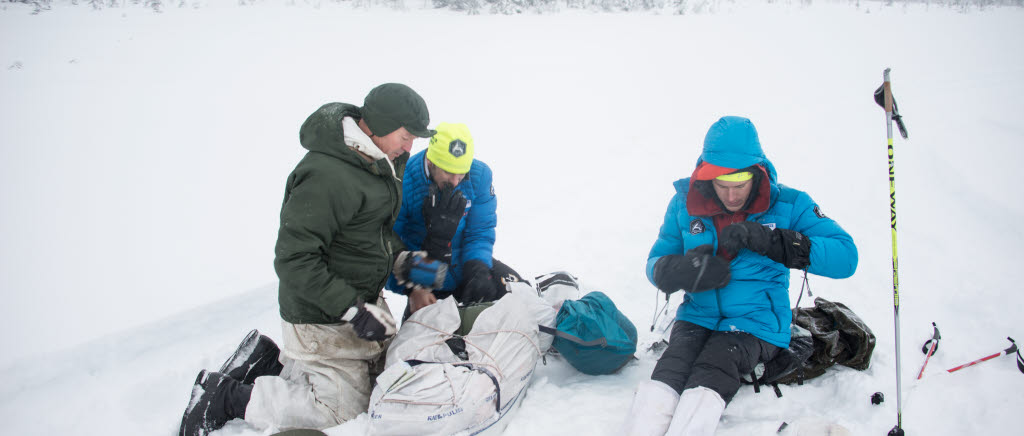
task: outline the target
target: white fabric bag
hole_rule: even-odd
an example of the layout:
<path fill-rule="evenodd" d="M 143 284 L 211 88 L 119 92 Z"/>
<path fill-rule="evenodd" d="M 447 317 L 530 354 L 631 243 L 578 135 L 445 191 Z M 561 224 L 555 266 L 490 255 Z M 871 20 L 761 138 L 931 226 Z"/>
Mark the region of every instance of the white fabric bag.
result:
<path fill-rule="evenodd" d="M 510 286 L 510 292 L 478 315 L 469 334 L 461 338 L 453 334 L 461 324 L 456 301 L 450 297 L 419 310 L 403 323 L 387 354 L 386 369 L 377 379 L 377 384 L 371 395 L 369 435 L 472 435 L 504 429 L 500 419 L 516 405 L 524 393 L 540 357 L 550 345 L 551 338 L 538 332 L 538 323 L 553 326 L 556 310 L 538 296 L 536 290 L 524 283 L 524 287 Z M 455 342 L 457 350 L 460 340 L 464 342 L 465 360 L 452 351 L 447 341 Z"/>

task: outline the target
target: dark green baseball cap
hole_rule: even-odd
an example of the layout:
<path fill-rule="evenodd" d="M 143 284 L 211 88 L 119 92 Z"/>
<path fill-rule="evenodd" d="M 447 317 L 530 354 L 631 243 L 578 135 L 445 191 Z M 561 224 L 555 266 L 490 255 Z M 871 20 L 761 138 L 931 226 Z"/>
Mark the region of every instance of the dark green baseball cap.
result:
<path fill-rule="evenodd" d="M 361 113 L 364 120 L 374 136 L 382 137 L 395 131 L 400 127 L 405 127 L 408 132 L 418 137 L 430 138 L 437 132 L 427 128 L 429 121 L 429 113 L 426 105 L 421 96 L 408 86 L 396 83 L 387 83 L 378 86 L 371 90 L 365 98 Z"/>

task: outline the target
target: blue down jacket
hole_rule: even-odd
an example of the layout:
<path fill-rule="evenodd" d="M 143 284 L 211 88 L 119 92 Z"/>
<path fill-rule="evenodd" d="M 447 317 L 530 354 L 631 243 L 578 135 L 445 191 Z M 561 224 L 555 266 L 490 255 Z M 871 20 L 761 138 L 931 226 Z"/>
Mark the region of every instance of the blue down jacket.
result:
<path fill-rule="evenodd" d="M 466 211 L 452 240 L 452 261 L 444 285 L 440 291 L 453 292 L 462 280 L 462 265 L 469 260 L 480 260 L 489 267 L 493 267 L 492 256 L 495 239 L 496 215 L 497 202 L 492 185 L 492 171 L 486 164 L 478 160 L 474 160 L 467 175 L 455 189 L 463 193 L 467 200 Z M 401 210 L 394 226 L 395 231 L 409 251 L 416 251 L 421 249 L 426 232 L 422 209 L 431 181 L 427 178 L 425 152 L 424 150 L 409 158 L 403 180 L 403 194 Z M 387 289 L 404 294 L 408 292 L 398 284 L 392 275 L 388 280 Z"/>
<path fill-rule="evenodd" d="M 757 164 L 764 167 L 769 176 L 770 196 L 768 209 L 762 213 L 751 214 L 747 219 L 774 228 L 792 229 L 808 236 L 811 242 L 809 273 L 835 278 L 847 278 L 855 272 L 858 261 L 857 249 L 851 237 L 833 220 L 824 215 L 807 193 L 778 184 L 775 168 L 763 153 L 755 129 L 748 119 L 737 117 L 724 117 L 713 126 L 705 139 L 704 151 L 696 164 L 706 161 L 712 164 L 729 168 L 744 168 Z M 789 296 L 790 270 L 762 255 L 744 249 L 730 262 L 731 280 L 725 287 L 700 293 L 686 293 L 675 317 L 717 331 L 745 331 L 778 347 L 787 348 L 790 340 L 790 325 L 792 318 Z M 669 205 L 659 235 L 650 252 L 646 270 L 648 279 L 653 283 L 653 266 L 660 257 L 670 254 L 681 254 L 702 244 L 712 244 L 718 250 L 718 232 L 711 217 L 689 215 L 686 202 L 690 184 L 690 177 L 675 181 L 676 192 Z"/>

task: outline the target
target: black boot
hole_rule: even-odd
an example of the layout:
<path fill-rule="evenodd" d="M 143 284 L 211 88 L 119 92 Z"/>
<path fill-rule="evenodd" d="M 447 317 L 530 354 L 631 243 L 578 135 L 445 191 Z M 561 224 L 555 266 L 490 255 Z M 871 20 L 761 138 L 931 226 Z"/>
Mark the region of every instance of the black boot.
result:
<path fill-rule="evenodd" d="M 203 370 L 199 374 L 193 387 L 189 404 L 184 414 L 178 436 L 204 436 L 222 427 L 230 420 L 236 418 L 244 418 L 246 408 L 251 396 L 253 386 L 241 383 L 225 374 Z"/>
<path fill-rule="evenodd" d="M 283 366 L 278 360 L 280 351 L 277 345 L 268 337 L 260 334 L 255 328 L 245 338 L 234 353 L 222 366 L 219 372 L 223 373 L 234 379 L 246 384 L 253 384 L 257 377 L 269 375 L 275 376 L 281 373 Z"/>

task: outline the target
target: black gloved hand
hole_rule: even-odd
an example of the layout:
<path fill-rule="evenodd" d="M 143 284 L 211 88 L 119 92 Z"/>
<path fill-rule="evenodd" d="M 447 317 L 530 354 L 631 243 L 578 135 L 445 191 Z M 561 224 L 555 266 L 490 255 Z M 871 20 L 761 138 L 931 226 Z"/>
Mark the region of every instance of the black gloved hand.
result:
<path fill-rule="evenodd" d="M 687 251 L 684 255 L 667 255 L 659 258 L 654 267 L 653 275 L 656 286 L 661 290 L 669 294 L 681 289 L 687 292 L 702 292 L 723 287 L 728 283 L 731 277 L 729 263 L 725 260 L 713 254 L 713 246 L 706 244 Z"/>
<path fill-rule="evenodd" d="M 381 341 L 395 335 L 397 330 L 396 322 L 391 314 L 376 305 L 367 304 L 360 301 L 355 305 L 348 309 L 341 317 L 341 321 L 349 322 L 353 327 L 358 337 L 364 340 L 373 341 Z"/>
<path fill-rule="evenodd" d="M 458 299 L 463 303 L 470 303 L 494 301 L 501 298 L 505 293 L 505 289 L 498 289 L 493 280 L 491 270 L 486 264 L 479 260 L 469 260 L 463 265 L 461 289 L 461 298 Z"/>
<path fill-rule="evenodd" d="M 423 204 L 423 213 L 427 234 L 423 243 L 423 248 L 428 254 L 430 258 L 450 263 L 451 249 L 451 241 L 456 232 L 466 207 L 467 201 L 461 192 L 455 191 L 453 187 L 448 186 L 441 188 L 432 183 Z"/>
<path fill-rule="evenodd" d="M 765 256 L 772 244 L 773 231 L 762 224 L 750 221 L 742 221 L 725 227 L 722 231 L 721 236 L 721 246 L 729 252 L 733 254 L 738 254 L 741 249 L 746 248 L 754 252 Z"/>
<path fill-rule="evenodd" d="M 746 248 L 754 252 L 765 256 L 789 268 L 803 269 L 809 265 L 810 240 L 807 236 L 792 230 L 779 228 L 772 230 L 765 226 L 755 222 L 745 221 L 727 226 L 722 232 L 722 247 L 732 253 L 738 253 L 740 249 Z"/>
<path fill-rule="evenodd" d="M 809 256 L 811 247 L 811 242 L 809 238 L 801 233 L 788 229 L 777 228 L 773 232 L 773 242 L 766 256 L 773 260 L 782 264 L 788 268 L 797 269 L 803 269 L 809 266 L 810 262 Z"/>

